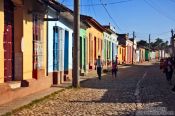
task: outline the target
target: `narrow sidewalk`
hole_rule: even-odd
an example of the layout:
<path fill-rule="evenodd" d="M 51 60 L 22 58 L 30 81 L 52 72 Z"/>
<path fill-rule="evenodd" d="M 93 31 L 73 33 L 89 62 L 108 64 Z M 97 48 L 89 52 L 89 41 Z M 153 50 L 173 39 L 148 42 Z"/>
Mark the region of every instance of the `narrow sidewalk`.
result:
<path fill-rule="evenodd" d="M 1 105 L 0 106 L 0 116 L 12 111 L 26 105 L 31 103 L 32 101 L 37 100 L 44 98 L 44 97 L 56 92 L 58 92 L 62 90 L 66 89 L 66 88 L 71 86 L 71 80 L 70 82 L 66 82 L 62 84 L 57 86 L 53 86 L 45 90 L 43 90 L 39 92 L 33 94 L 20 98 L 17 99 L 5 104 Z M 80 82 L 85 81 L 91 78 L 95 78 L 97 77 L 96 70 L 92 70 L 85 76 L 80 76 Z M 128 66 L 126 66 L 120 65 L 119 68 L 124 68 Z M 104 72 L 102 75 L 106 75 Z"/>
<path fill-rule="evenodd" d="M 12 111 L 21 107 L 30 103 L 35 100 L 42 99 L 44 97 L 56 92 L 58 92 L 62 90 L 66 89 L 66 88 L 71 86 L 71 82 L 66 82 L 62 84 L 61 85 L 55 86 L 49 88 L 33 94 L 20 98 L 17 99 L 5 104 L 1 105 L 0 106 L 0 116 Z M 92 71 L 86 76 L 80 76 L 80 82 L 88 80 L 90 78 L 95 78 L 96 76 L 96 71 Z"/>

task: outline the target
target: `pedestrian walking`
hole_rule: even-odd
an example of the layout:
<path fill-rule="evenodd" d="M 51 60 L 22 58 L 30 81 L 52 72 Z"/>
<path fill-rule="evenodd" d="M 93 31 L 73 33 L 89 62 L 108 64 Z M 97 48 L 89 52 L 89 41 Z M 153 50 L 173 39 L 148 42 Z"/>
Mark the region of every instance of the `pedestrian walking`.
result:
<path fill-rule="evenodd" d="M 118 72 L 117 62 L 113 61 L 112 64 L 112 78 L 114 75 L 116 79 L 117 76 L 117 70 Z"/>
<path fill-rule="evenodd" d="M 175 58 L 174 56 L 173 63 L 173 67 L 175 70 Z M 172 92 L 175 93 L 175 84 L 173 88 L 172 87 Z"/>
<path fill-rule="evenodd" d="M 116 65 L 118 65 L 118 56 L 116 56 Z"/>
<path fill-rule="evenodd" d="M 166 59 L 166 60 L 164 64 L 164 72 L 166 76 L 166 78 L 169 84 L 172 85 L 172 81 L 173 69 L 173 64 L 171 58 L 170 58 Z"/>
<path fill-rule="evenodd" d="M 96 67 L 99 80 L 101 80 L 101 78 L 102 66 L 103 65 L 101 60 L 99 55 L 98 58 L 96 61 L 96 66 L 95 64 Z"/>

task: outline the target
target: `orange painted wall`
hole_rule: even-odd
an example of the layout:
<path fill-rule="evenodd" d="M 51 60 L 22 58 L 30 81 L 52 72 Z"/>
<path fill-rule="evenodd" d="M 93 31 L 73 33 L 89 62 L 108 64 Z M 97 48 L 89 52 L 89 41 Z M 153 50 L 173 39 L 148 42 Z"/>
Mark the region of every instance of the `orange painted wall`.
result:
<path fill-rule="evenodd" d="M 126 62 L 127 64 L 131 64 L 132 62 L 132 46 L 127 46 L 126 49 L 126 54 L 127 52 L 126 57 Z"/>
<path fill-rule="evenodd" d="M 0 83 L 3 83 L 4 81 L 4 52 L 3 43 L 3 39 L 4 25 L 4 2 L 3 4 L 4 0 L 1 0 L 0 3 Z"/>
<path fill-rule="evenodd" d="M 103 32 L 101 32 L 92 26 L 91 27 L 87 29 L 87 43 L 88 47 L 87 48 L 88 52 L 87 59 L 87 64 L 92 64 L 90 65 L 94 66 L 95 60 L 96 59 L 98 58 L 98 55 L 102 56 L 102 46 L 103 36 Z M 96 50 L 95 50 L 94 45 L 95 43 L 94 38 L 96 38 Z M 96 56 L 94 56 L 95 51 L 96 51 Z M 91 38 L 90 36 L 91 33 Z"/>
<path fill-rule="evenodd" d="M 127 55 L 126 50 L 126 46 L 122 46 L 122 52 L 123 50 L 122 55 L 122 60 L 125 64 L 126 63 L 126 59 Z"/>

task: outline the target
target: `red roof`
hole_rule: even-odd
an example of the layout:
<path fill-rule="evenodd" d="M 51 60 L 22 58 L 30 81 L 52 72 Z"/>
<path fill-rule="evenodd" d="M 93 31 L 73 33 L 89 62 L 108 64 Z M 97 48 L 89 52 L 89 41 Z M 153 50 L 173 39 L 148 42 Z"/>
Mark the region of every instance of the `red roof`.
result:
<path fill-rule="evenodd" d="M 102 32 L 105 31 L 105 30 L 101 24 L 93 18 L 89 16 L 83 15 L 80 16 L 82 20 L 84 20 L 89 23 L 91 24 L 100 31 Z"/>

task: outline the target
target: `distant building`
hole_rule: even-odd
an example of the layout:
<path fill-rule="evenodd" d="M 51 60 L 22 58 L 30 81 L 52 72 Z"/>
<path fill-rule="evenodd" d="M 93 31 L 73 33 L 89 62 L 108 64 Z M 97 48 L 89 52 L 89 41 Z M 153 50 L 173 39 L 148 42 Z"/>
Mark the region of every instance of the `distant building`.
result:
<path fill-rule="evenodd" d="M 136 63 L 136 58 L 137 60 L 136 53 L 137 47 L 137 43 L 136 39 L 130 38 L 130 39 L 133 43 L 133 63 Z"/>
<path fill-rule="evenodd" d="M 110 25 L 104 26 L 102 26 L 110 32 L 110 39 L 111 37 L 110 41 L 110 45 L 111 53 L 110 52 L 111 56 L 109 57 L 112 58 L 108 60 L 112 61 L 113 59 L 115 62 L 118 52 L 117 54 L 118 50 L 118 39 L 117 41 L 118 35 L 117 36 L 116 31 L 114 27 L 109 24 Z"/>
<path fill-rule="evenodd" d="M 126 63 L 126 42 L 128 38 L 128 35 L 126 34 L 117 34 L 118 36 L 117 41 L 118 39 L 118 63 L 121 64 Z"/>

